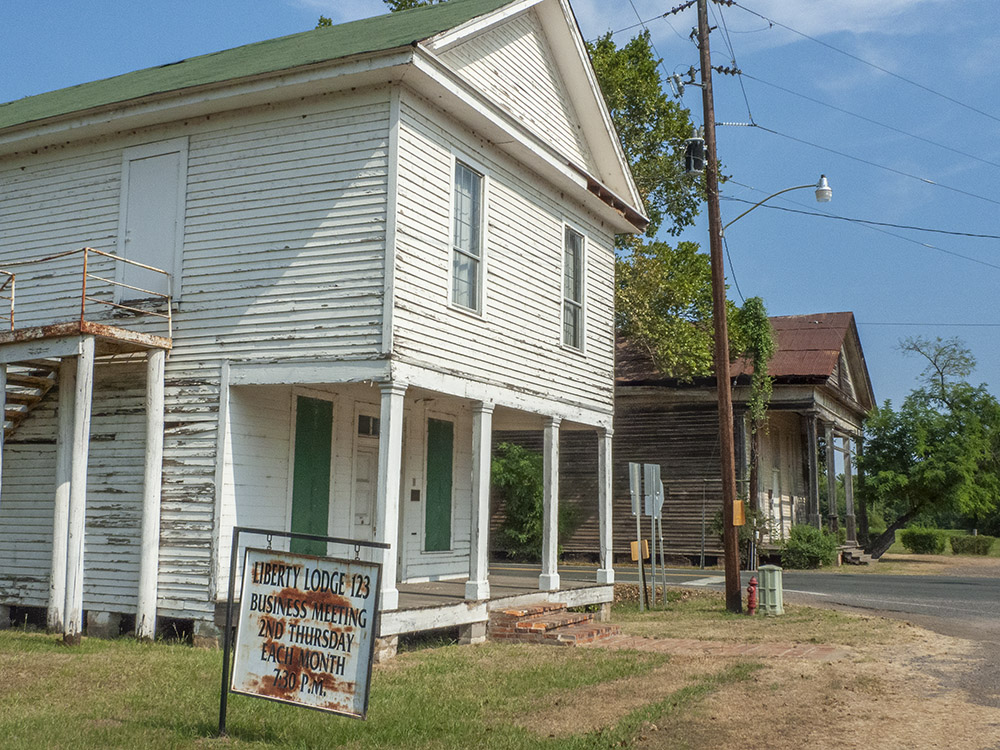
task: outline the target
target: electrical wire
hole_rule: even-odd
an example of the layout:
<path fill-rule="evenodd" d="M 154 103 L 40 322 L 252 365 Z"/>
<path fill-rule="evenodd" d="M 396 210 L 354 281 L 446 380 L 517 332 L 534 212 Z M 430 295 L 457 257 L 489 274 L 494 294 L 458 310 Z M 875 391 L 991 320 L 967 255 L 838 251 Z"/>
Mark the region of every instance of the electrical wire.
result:
<path fill-rule="evenodd" d="M 736 60 L 735 51 L 730 37 L 729 32 L 721 6 L 718 9 L 718 25 L 722 28 L 724 39 L 730 54 L 730 58 L 733 69 L 739 70 L 739 66 Z M 739 83 L 746 107 L 750 124 L 755 124 L 746 90 L 741 76 L 737 74 L 737 79 Z M 714 5 L 711 6 L 713 17 L 716 13 L 716 9 Z"/>
<path fill-rule="evenodd" d="M 652 35 L 649 33 L 649 43 L 652 50 L 659 62 L 659 66 L 662 70 L 664 75 L 669 78 L 670 74 L 665 67 L 663 59 L 656 48 L 652 40 Z M 648 32 L 648 29 L 643 21 L 634 4 L 633 0 L 628 1 L 644 30 Z"/>
<path fill-rule="evenodd" d="M 995 264 L 975 258 L 927 243 L 893 232 L 881 227 L 861 223 L 862 227 L 917 245 L 923 248 L 932 250 L 980 265 L 1000 270 L 1000 265 Z M 804 214 L 810 214 L 825 217 L 835 216 L 824 212 L 809 211 L 804 209 L 796 211 L 797 210 L 765 204 L 761 204 L 763 208 L 773 209 Z M 765 192 L 760 190 L 729 179 L 730 182 L 757 192 Z M 729 196 L 719 196 L 724 200 L 740 200 Z M 802 204 L 783 198 L 787 202 L 802 206 Z"/>
<path fill-rule="evenodd" d="M 769 23 L 782 28 L 825 47 L 830 50 L 859 62 L 938 97 L 995 121 L 1000 122 L 1000 117 L 984 111 L 913 80 L 905 77 L 861 57 L 841 49 L 780 22 L 774 20 L 737 2 L 731 4 Z"/>
<path fill-rule="evenodd" d="M 864 164 L 871 166 L 930 185 L 942 188 L 956 193 L 997 205 L 1000 205 L 1000 200 L 994 199 L 913 174 L 885 165 L 824 146 L 757 124 L 753 126 L 769 133 Z"/>
<path fill-rule="evenodd" d="M 928 322 L 924 323 L 916 322 L 866 322 L 856 321 L 857 325 L 872 326 L 887 326 L 930 327 L 969 327 L 992 328 L 1000 328 L 1000 323 L 959 323 L 937 322 Z"/>
<path fill-rule="evenodd" d="M 1000 163 L 989 160 L 915 134 L 885 123 L 845 109 L 760 78 L 741 70 L 740 78 L 745 77 L 749 79 L 838 112 L 849 115 L 868 123 L 873 124 L 891 131 L 943 149 L 967 158 L 995 167 L 1000 167 Z"/>
<path fill-rule="evenodd" d="M 729 266 L 730 274 L 734 283 L 736 290 L 740 297 L 741 301 L 745 304 L 746 300 L 740 288 L 736 275 L 734 267 L 728 246 L 728 242 L 724 234 L 723 236 L 723 243 Z"/>
<path fill-rule="evenodd" d="M 764 204 L 763 207 L 839 220 L 854 223 L 940 234 L 972 238 L 1000 240 L 1000 235 L 974 233 L 951 230 L 946 230 L 909 225 L 847 217 L 823 212 L 790 209 Z M 739 198 L 726 196 L 725 200 L 748 204 L 754 204 L 757 202 Z"/>

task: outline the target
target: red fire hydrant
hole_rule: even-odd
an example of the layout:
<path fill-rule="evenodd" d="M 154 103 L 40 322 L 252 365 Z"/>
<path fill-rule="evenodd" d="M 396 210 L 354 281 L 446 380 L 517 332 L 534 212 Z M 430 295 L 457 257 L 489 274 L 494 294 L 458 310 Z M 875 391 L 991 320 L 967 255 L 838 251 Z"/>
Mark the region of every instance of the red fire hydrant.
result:
<path fill-rule="evenodd" d="M 747 615 L 755 615 L 758 605 L 757 594 L 758 582 L 755 576 L 750 579 L 747 589 L 748 598 L 747 599 Z"/>

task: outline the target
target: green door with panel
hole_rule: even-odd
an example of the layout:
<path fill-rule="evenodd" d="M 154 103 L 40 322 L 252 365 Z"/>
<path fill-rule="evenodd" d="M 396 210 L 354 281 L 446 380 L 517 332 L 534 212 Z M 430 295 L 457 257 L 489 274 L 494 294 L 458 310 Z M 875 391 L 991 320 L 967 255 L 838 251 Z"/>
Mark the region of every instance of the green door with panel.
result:
<path fill-rule="evenodd" d="M 325 536 L 328 532 L 333 413 L 332 401 L 301 396 L 297 395 L 292 496 L 291 531 Z M 326 555 L 326 542 L 292 538 L 290 546 L 291 551 L 305 554 Z"/>
<path fill-rule="evenodd" d="M 425 512 L 424 551 L 445 551 L 451 549 L 454 426 L 452 422 L 428 418 L 427 431 L 426 504 Z"/>

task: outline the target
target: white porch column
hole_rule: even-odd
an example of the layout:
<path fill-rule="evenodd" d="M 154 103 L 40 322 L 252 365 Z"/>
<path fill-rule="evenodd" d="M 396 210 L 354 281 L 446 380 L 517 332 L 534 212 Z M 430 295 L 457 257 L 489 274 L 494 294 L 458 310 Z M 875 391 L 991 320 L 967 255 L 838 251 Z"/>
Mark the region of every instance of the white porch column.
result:
<path fill-rule="evenodd" d="M 827 423 L 825 427 L 826 447 L 826 462 L 828 493 L 828 522 L 830 531 L 836 533 L 839 525 L 837 503 L 837 485 L 835 467 L 835 436 L 833 423 Z"/>
<path fill-rule="evenodd" d="M 164 382 L 165 350 L 153 349 L 147 353 L 146 412 L 146 441 L 144 463 L 143 505 L 141 531 L 141 546 L 136 624 L 136 635 L 138 639 L 151 640 L 155 637 L 157 592 L 158 558 L 160 527 L 160 503 L 162 484 L 163 435 L 164 425 Z"/>
<path fill-rule="evenodd" d="M 50 632 L 63 632 L 66 596 L 70 493 L 73 449 L 73 430 L 75 409 L 77 361 L 71 358 L 65 358 L 60 362 L 58 396 L 58 432 L 56 458 L 56 481 L 54 505 L 52 549 L 47 620 L 47 626 Z"/>
<path fill-rule="evenodd" d="M 472 509 L 469 577 L 465 590 L 465 598 L 471 600 L 489 599 L 488 564 L 489 515 L 492 426 L 493 404 L 478 402 L 473 406 L 472 479 L 472 491 L 471 495 Z"/>
<path fill-rule="evenodd" d="M 65 642 L 72 644 L 79 643 L 83 629 L 83 587 L 86 502 L 94 359 L 94 338 L 86 337 L 82 340 L 80 353 L 77 357 L 76 382 L 73 419 L 67 560 L 66 597 L 63 634 Z"/>
<path fill-rule="evenodd" d="M 380 605 L 383 610 L 393 610 L 398 608 L 397 572 L 400 480 L 402 464 L 402 446 L 405 384 L 386 383 L 380 385 L 381 395 L 380 430 L 376 508 L 374 523 L 374 540 L 391 545 L 389 549 L 381 551 L 382 572 Z"/>
<path fill-rule="evenodd" d="M 807 436 L 808 493 L 807 523 L 817 528 L 822 528 L 822 520 L 819 502 L 818 455 L 818 440 L 817 419 L 815 415 L 807 412 L 806 419 Z"/>
<path fill-rule="evenodd" d="M 548 591 L 557 590 L 560 584 L 558 569 L 558 494 L 559 460 L 559 432 L 560 418 L 546 418 L 544 422 L 543 475 L 544 488 L 543 509 L 542 571 L 539 580 L 539 589 Z"/>
<path fill-rule="evenodd" d="M 613 531 L 612 527 L 613 511 L 613 480 L 612 444 L 613 430 L 608 428 L 598 433 L 598 483 L 600 566 L 597 572 L 597 582 L 603 584 L 613 584 L 615 580 L 613 565 Z"/>
<path fill-rule="evenodd" d="M 851 446 L 852 440 L 850 436 L 843 437 L 844 460 L 845 504 L 845 524 L 847 533 L 846 542 L 851 545 L 857 546 L 857 531 L 854 502 L 853 485 L 852 451 Z"/>

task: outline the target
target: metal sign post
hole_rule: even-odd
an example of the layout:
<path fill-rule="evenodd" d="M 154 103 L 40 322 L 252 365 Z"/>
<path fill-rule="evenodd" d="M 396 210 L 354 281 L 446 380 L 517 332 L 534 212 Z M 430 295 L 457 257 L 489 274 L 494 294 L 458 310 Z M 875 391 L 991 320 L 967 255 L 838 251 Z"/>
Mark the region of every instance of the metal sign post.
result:
<path fill-rule="evenodd" d="M 313 535 L 235 527 L 233 533 L 225 633 L 218 736 L 225 736 L 229 691 L 362 719 L 366 718 L 373 656 L 378 623 L 381 565 L 358 560 L 361 546 L 386 549 L 388 544 Z M 270 540 L 275 536 L 338 543 L 354 547 L 355 559 L 333 558 L 270 550 Z M 236 629 L 234 662 L 230 671 L 236 574 L 241 533 L 267 536 L 268 549 L 245 549 L 239 617 Z"/>
<path fill-rule="evenodd" d="M 651 583 L 650 610 L 655 608 L 657 598 L 656 585 L 656 546 L 655 523 L 656 512 L 654 491 L 657 481 L 658 466 L 651 464 L 643 464 L 644 500 L 644 513 L 650 518 L 651 540 L 650 538 L 651 552 L 650 561 Z"/>
<path fill-rule="evenodd" d="M 642 613 L 645 609 L 645 595 L 643 579 L 642 556 L 641 515 L 642 509 L 641 505 L 642 493 L 642 464 L 629 462 L 630 491 L 632 514 L 636 517 L 637 540 L 637 562 L 639 577 L 639 609 Z"/>

